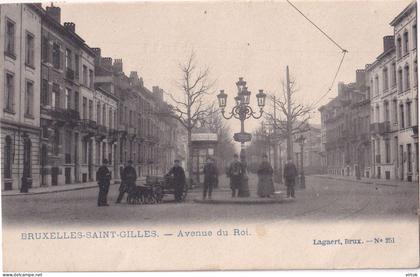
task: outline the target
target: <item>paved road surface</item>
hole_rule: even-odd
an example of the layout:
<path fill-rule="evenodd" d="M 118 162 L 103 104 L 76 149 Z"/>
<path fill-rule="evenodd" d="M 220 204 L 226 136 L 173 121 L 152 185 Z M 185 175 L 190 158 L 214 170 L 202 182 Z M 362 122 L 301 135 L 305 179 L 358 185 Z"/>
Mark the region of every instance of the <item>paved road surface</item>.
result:
<path fill-rule="evenodd" d="M 418 187 L 416 183 L 397 186 L 389 186 L 357 183 L 349 181 L 339 181 L 316 177 L 307 177 L 307 185 L 305 190 L 298 190 L 296 201 L 277 204 L 244 205 L 234 204 L 203 204 L 195 203 L 192 199 L 201 197 L 201 191 L 192 192 L 185 203 L 175 203 L 171 201 L 156 205 L 140 205 L 114 204 L 118 191 L 118 186 L 111 186 L 109 197 L 110 207 L 96 207 L 97 188 L 92 189 L 28 196 L 16 196 L 2 197 L 3 223 L 6 226 L 25 224 L 56 226 L 67 225 L 74 226 L 122 224 L 197 223 L 206 220 L 212 222 L 234 222 L 284 220 L 302 221 L 321 220 L 331 220 L 336 221 L 352 219 L 409 219 L 416 220 L 416 212 L 418 204 Z M 215 192 L 214 198 L 224 198 L 228 199 L 230 194 L 226 180 L 222 179 L 219 190 Z M 256 175 L 251 175 L 250 180 L 251 191 L 255 196 L 256 186 Z M 275 188 L 284 191 L 284 186 Z M 166 200 L 173 200 L 169 195 Z"/>

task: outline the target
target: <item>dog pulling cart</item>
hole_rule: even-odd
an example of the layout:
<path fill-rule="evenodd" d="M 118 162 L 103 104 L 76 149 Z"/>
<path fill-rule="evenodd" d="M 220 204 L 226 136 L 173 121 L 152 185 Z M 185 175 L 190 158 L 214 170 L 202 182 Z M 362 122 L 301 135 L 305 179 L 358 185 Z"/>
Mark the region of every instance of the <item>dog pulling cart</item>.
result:
<path fill-rule="evenodd" d="M 169 176 L 146 176 L 146 184 L 139 186 L 137 186 L 128 194 L 127 203 L 132 204 L 154 204 L 161 203 L 165 195 L 175 195 L 175 185 L 173 181 L 173 177 Z M 184 202 L 188 193 L 188 188 L 185 184 L 181 198 Z"/>

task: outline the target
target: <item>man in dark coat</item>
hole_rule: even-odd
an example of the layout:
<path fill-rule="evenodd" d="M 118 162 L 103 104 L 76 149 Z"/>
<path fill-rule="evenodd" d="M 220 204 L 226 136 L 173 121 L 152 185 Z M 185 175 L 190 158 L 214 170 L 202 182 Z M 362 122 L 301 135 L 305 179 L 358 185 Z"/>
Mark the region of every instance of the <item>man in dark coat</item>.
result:
<path fill-rule="evenodd" d="M 119 193 L 118 197 L 116 201 L 117 204 L 120 203 L 123 197 L 125 192 L 127 191 L 127 187 L 125 183 L 124 182 L 124 176 L 123 171 L 124 173 L 124 168 L 122 165 L 120 168 L 120 175 L 121 183 L 119 189 Z"/>
<path fill-rule="evenodd" d="M 213 188 L 218 181 L 218 172 L 213 160 L 211 157 L 207 157 L 207 162 L 205 165 L 203 169 L 204 177 L 203 200 L 207 197 L 207 192 L 208 194 L 208 198 L 211 199 L 212 197 L 212 192 Z"/>
<path fill-rule="evenodd" d="M 237 196 L 237 191 L 239 194 L 239 192 L 241 185 L 243 174 L 243 167 L 241 163 L 238 158 L 238 154 L 234 154 L 234 159 L 231 163 L 228 169 L 227 174 L 230 179 L 230 184 L 232 192 L 232 196 L 233 198 Z"/>
<path fill-rule="evenodd" d="M 291 159 L 289 159 L 285 165 L 284 167 L 283 174 L 285 182 L 287 189 L 287 198 L 295 198 L 295 188 L 294 190 L 295 183 L 295 179 L 297 175 L 297 169 L 295 165 Z"/>
<path fill-rule="evenodd" d="M 130 159 L 127 163 L 127 164 L 123 170 L 122 175 L 123 189 L 120 190 L 120 193 L 117 200 L 118 204 L 120 202 L 124 194 L 125 193 L 129 193 L 135 188 L 136 184 L 137 175 L 135 170 L 133 166 L 132 165 L 133 163 Z"/>
<path fill-rule="evenodd" d="M 181 166 L 179 160 L 174 160 L 174 165 L 166 175 L 167 176 L 172 176 L 173 180 L 175 199 L 178 203 L 182 201 L 182 195 L 184 188 L 186 180 L 186 178 L 184 170 Z"/>
<path fill-rule="evenodd" d="M 107 196 L 109 189 L 111 177 L 111 173 L 107 167 L 108 163 L 108 159 L 104 159 L 103 161 L 103 165 L 97 170 L 96 177 L 97 182 L 99 186 L 99 188 L 98 203 L 97 201 L 98 206 L 109 206 L 107 203 Z"/>

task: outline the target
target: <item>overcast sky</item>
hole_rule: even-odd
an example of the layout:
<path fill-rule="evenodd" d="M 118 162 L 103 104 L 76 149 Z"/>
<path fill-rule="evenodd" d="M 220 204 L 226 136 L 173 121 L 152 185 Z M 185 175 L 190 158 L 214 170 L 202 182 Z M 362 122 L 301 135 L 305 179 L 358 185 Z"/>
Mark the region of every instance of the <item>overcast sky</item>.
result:
<path fill-rule="evenodd" d="M 178 67 L 179 62 L 185 61 L 193 48 L 200 65 L 210 67 L 211 77 L 217 80 L 215 90 L 224 89 L 229 96 L 228 105 L 233 103 L 233 97 L 236 92 L 235 83 L 240 75 L 244 77 L 252 93 L 251 104 L 256 105 L 255 95 L 259 88 L 269 92 L 280 92 L 282 82 L 285 78 L 285 67 L 289 64 L 291 75 L 295 78 L 299 88 L 298 97 L 303 104 L 311 104 L 327 91 L 341 57 L 341 51 L 299 14 L 285 1 L 269 2 L 263 1 L 251 2 L 160 2 L 140 2 L 80 4 L 76 3 L 56 4 L 62 8 L 62 22 L 71 21 L 76 23 L 76 32 L 92 47 L 101 47 L 103 56 L 123 59 L 124 69 L 127 75 L 132 70 L 136 70 L 143 79 L 147 87 L 158 85 L 167 91 L 176 94 L 180 92 L 175 83 L 181 76 Z M 353 82 L 355 79 L 355 70 L 373 62 L 382 51 L 382 37 L 394 33 L 389 23 L 410 1 L 295 1 L 295 5 L 349 52 L 336 81 Z M 318 106 L 324 104 L 337 94 L 337 87 L 335 83 L 333 90 Z M 247 121 L 246 126 L 247 131 L 251 131 L 259 123 L 255 121 Z M 319 123 L 319 112 L 315 111 L 312 116 L 312 123 Z M 239 130 L 239 123 L 230 119 L 233 132 Z"/>

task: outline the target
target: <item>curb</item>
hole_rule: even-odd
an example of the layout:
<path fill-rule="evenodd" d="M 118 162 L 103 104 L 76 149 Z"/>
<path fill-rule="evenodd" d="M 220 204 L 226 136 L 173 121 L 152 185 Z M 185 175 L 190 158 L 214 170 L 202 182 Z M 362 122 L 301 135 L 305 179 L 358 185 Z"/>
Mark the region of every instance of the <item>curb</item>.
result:
<path fill-rule="evenodd" d="M 19 196 L 34 195 L 47 194 L 64 192 L 81 190 L 88 189 L 96 188 L 99 186 L 97 185 L 91 185 L 84 187 L 68 188 L 60 190 L 47 191 L 35 192 L 22 193 L 12 194 L 3 194 L 0 196 L 5 197 L 12 197 Z"/>
<path fill-rule="evenodd" d="M 373 181 L 367 181 L 350 179 L 346 179 L 336 178 L 329 176 L 324 176 L 319 175 L 315 176 L 312 176 L 316 178 L 321 178 L 334 180 L 343 181 L 347 181 L 351 182 L 367 184 L 383 186 L 393 187 L 397 187 L 400 185 L 396 184 L 378 183 L 377 183 Z M 413 183 L 415 183 L 414 181 Z"/>
<path fill-rule="evenodd" d="M 262 200 L 255 199 L 251 200 L 247 200 L 243 199 L 239 200 L 220 200 L 214 199 L 210 200 L 206 199 L 207 200 L 197 199 L 193 199 L 193 202 L 203 204 L 234 204 L 249 205 L 253 205 L 276 204 L 280 204 L 286 202 L 290 202 L 288 201 L 284 201 L 284 200 L 280 198 L 281 199 L 276 198 L 278 199 Z"/>

